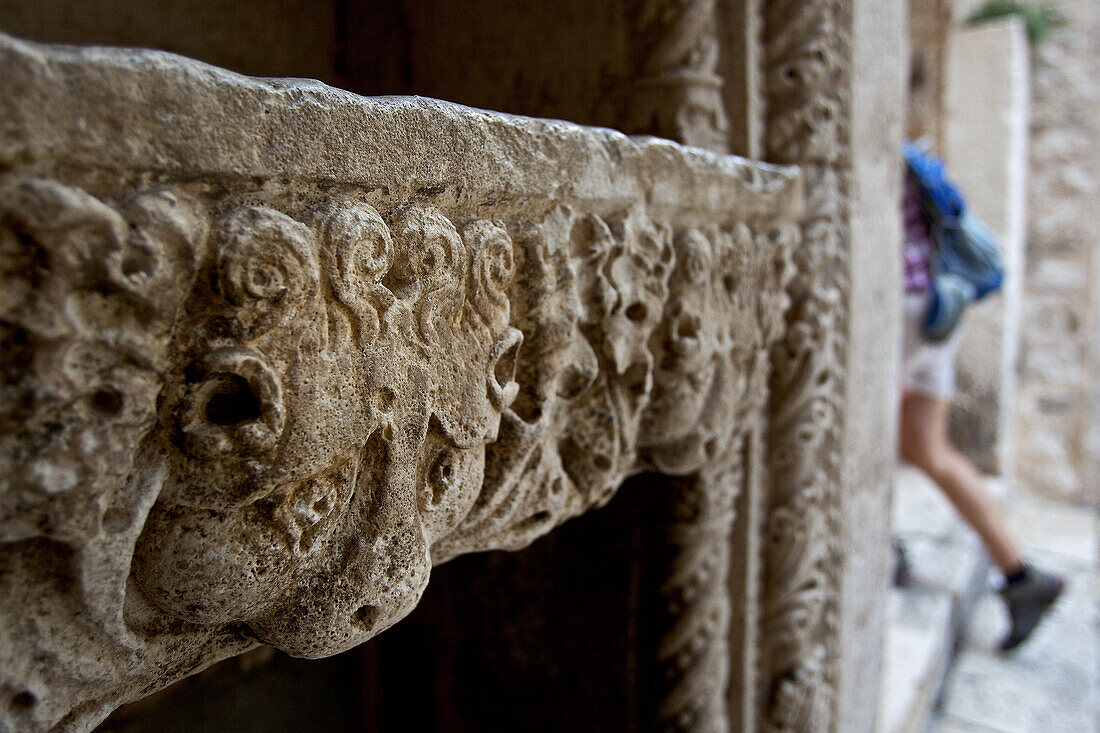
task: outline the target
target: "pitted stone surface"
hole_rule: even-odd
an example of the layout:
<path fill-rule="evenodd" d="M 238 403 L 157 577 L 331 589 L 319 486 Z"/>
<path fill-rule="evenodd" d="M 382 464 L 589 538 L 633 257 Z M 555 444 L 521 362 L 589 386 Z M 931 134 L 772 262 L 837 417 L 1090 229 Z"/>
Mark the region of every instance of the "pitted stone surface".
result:
<path fill-rule="evenodd" d="M 0 316 L 5 374 L 0 454 L 0 722 L 11 729 L 88 728 L 113 708 L 260 641 L 302 657 L 331 655 L 369 638 L 405 616 L 419 600 L 433 565 L 464 552 L 523 546 L 563 521 L 609 500 L 625 477 L 646 470 L 689 476 L 738 476 L 742 437 L 765 406 L 768 352 L 782 331 L 802 196 L 796 172 L 601 130 L 484 112 L 419 98 L 364 99 L 314 83 L 250 79 L 163 53 L 40 47 L 0 37 L 0 246 L 4 271 Z"/>

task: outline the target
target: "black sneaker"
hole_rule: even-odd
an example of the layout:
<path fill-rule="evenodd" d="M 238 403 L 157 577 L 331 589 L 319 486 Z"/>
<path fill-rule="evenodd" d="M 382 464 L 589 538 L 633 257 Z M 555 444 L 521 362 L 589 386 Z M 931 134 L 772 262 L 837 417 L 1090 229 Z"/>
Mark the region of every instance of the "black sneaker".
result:
<path fill-rule="evenodd" d="M 1023 579 L 1004 588 L 1001 593 L 1010 616 L 1010 630 L 999 647 L 1004 651 L 1014 649 L 1024 642 L 1039 623 L 1046 612 L 1053 605 L 1064 589 L 1065 583 L 1061 577 L 1049 574 L 1027 565 L 1026 575 Z"/>

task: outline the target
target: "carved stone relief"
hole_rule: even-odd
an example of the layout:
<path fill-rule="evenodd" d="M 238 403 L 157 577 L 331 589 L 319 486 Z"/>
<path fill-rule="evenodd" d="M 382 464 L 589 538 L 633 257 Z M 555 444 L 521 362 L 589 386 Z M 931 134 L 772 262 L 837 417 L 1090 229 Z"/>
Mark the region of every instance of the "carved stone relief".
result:
<path fill-rule="evenodd" d="M 634 38 L 636 60 L 623 128 L 631 133 L 660 135 L 690 145 L 720 152 L 729 151 L 728 124 L 722 93 L 723 81 L 718 72 L 719 42 L 715 0 L 637 0 L 631 8 L 636 28 Z"/>
<path fill-rule="evenodd" d="M 763 595 L 761 614 L 761 731 L 795 732 L 836 730 L 841 553 L 839 520 L 847 342 L 849 153 L 847 137 L 850 5 L 839 0 L 782 0 L 764 4 L 764 40 L 766 104 L 765 147 L 767 159 L 801 165 L 807 182 L 807 210 L 802 229 L 803 246 L 795 254 L 786 332 L 772 350 L 767 460 L 770 475 L 766 506 Z"/>
<path fill-rule="evenodd" d="M 45 106 L 35 119 L 56 135 L 24 136 L 0 149 L 0 238 L 4 383 L 0 493 L 0 722 L 13 729 L 88 728 L 115 707 L 261 641 L 306 658 L 334 654 L 372 637 L 409 613 L 425 588 L 432 566 L 462 553 L 524 546 L 567 519 L 607 502 L 626 477 L 645 470 L 686 477 L 709 533 L 703 546 L 726 554 L 734 499 L 742 482 L 743 434 L 765 407 L 769 349 L 782 335 L 801 207 L 794 171 L 691 153 L 662 142 L 636 143 L 614 133 L 488 114 L 416 99 L 395 108 L 312 86 L 269 86 L 163 55 L 49 50 L 0 38 L 9 68 L 70 74 L 71 88 L 104 95 L 132 111 L 117 154 L 128 155 L 161 113 L 163 89 L 190 90 L 201 103 L 159 141 L 165 150 L 185 150 L 189 132 L 210 125 L 233 125 L 239 144 L 184 152 L 182 162 L 72 164 L 79 155 L 40 140 L 64 139 L 65 106 Z M 401 188 L 419 163 L 415 147 L 357 170 L 351 161 L 320 184 L 292 163 L 278 176 L 248 173 L 314 139 L 292 124 L 270 150 L 256 149 L 255 118 L 219 100 L 249 100 L 251 95 L 299 126 L 325 128 L 357 107 L 379 137 L 407 134 L 406 120 L 432 118 L 455 139 L 479 142 L 489 153 L 436 152 L 437 166 L 468 171 L 442 185 Z M 666 589 L 684 630 L 670 636 L 661 658 L 685 676 L 729 664 L 722 650 L 729 616 L 721 557 L 685 556 Z M 712 704 L 725 694 L 719 673 L 716 692 L 689 682 L 662 710 L 681 728 L 725 714 Z M 485 154 L 519 170 L 549 163 L 559 178 L 501 180 L 482 166 Z M 118 123 L 105 103 L 82 124 Z M 153 93 L 128 99 L 153 67 Z M 5 106 L 17 122 L 31 113 Z"/>

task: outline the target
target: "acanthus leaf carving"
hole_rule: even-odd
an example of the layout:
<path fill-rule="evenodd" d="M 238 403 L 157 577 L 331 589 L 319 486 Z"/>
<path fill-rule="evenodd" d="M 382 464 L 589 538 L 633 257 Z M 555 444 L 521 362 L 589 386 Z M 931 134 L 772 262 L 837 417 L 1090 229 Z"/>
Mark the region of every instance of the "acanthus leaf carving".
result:
<path fill-rule="evenodd" d="M 830 0 L 782 0 L 764 6 L 767 115 L 765 147 L 768 159 L 802 165 L 807 183 L 807 210 L 801 226 L 803 244 L 793 255 L 786 292 L 790 302 L 783 333 L 771 351 L 768 444 L 769 491 L 766 500 L 766 534 L 761 625 L 761 676 L 759 728 L 773 732 L 832 731 L 837 726 L 841 549 L 839 545 L 847 332 L 849 207 L 848 172 L 850 166 L 847 124 L 851 92 L 848 86 L 850 7 Z"/>

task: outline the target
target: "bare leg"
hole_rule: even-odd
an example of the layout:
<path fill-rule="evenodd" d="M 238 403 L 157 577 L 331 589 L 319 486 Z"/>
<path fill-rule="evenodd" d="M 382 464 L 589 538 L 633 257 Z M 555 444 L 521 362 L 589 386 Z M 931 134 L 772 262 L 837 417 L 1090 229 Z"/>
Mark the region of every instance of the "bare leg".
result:
<path fill-rule="evenodd" d="M 980 537 L 995 563 L 1006 574 L 1018 570 L 1022 563 L 1021 556 L 1005 525 L 998 508 L 986 488 L 983 478 L 971 461 L 954 448 L 947 437 L 948 402 L 908 391 L 902 399 L 900 434 L 899 438 L 901 458 L 925 472 L 938 485 L 960 514 Z"/>

